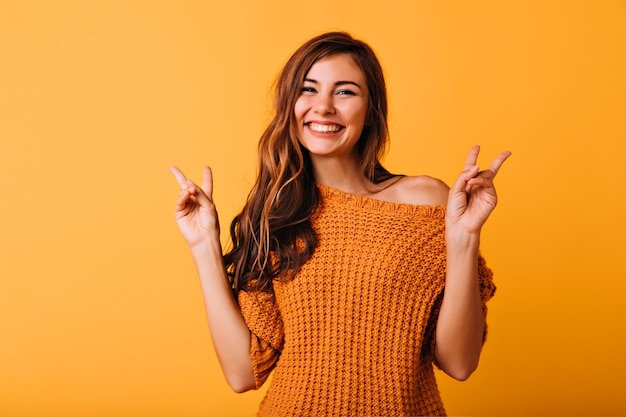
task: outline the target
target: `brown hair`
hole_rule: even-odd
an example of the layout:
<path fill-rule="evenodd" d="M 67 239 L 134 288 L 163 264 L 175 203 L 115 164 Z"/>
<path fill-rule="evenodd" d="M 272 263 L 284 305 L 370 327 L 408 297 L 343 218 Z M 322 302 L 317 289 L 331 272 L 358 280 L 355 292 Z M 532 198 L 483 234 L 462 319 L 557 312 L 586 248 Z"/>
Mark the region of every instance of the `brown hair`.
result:
<path fill-rule="evenodd" d="M 328 56 L 338 54 L 348 54 L 364 73 L 369 92 L 368 109 L 365 126 L 355 148 L 358 156 L 359 166 L 364 176 L 374 183 L 382 182 L 392 176 L 380 163 L 388 141 L 387 113 L 388 109 L 386 89 L 382 68 L 375 54 L 369 45 L 343 32 L 330 32 L 318 36 L 304 43 L 291 57 L 280 72 L 275 87 L 275 115 L 261 137 L 258 147 L 258 169 L 257 178 L 241 213 L 233 219 L 230 229 L 232 246 L 224 258 L 225 266 L 235 294 L 242 290 L 271 291 L 273 278 L 290 279 L 313 253 L 317 240 L 310 219 L 318 201 L 318 193 L 308 152 L 298 141 L 294 110 L 305 76 L 315 63 Z"/>

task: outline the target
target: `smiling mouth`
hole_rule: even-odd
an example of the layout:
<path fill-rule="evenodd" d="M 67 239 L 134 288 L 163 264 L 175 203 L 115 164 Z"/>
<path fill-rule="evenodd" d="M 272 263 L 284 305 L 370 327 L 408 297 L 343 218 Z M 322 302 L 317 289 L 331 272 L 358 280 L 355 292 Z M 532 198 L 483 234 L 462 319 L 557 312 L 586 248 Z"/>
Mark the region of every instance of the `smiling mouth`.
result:
<path fill-rule="evenodd" d="M 343 126 L 334 124 L 320 124 L 312 122 L 310 122 L 306 124 L 310 130 L 311 130 L 318 133 L 334 133 L 338 132 L 343 129 Z"/>

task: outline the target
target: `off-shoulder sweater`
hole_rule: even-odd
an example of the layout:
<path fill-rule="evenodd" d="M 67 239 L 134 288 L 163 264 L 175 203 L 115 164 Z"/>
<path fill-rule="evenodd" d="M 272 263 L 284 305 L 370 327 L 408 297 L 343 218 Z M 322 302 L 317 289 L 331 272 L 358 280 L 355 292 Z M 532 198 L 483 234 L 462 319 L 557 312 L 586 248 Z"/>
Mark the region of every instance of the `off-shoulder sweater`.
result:
<path fill-rule="evenodd" d="M 421 206 L 391 203 L 347 193 L 318 184 L 321 199 L 311 220 L 318 240 L 314 253 L 291 281 L 274 281 L 274 294 L 241 291 L 238 301 L 245 320 L 251 331 L 251 352 L 257 388 L 261 386 L 273 370 L 271 384 L 258 412 L 258 417 L 307 416 L 443 416 L 445 412 L 434 375 L 434 333 L 438 311 L 444 289 L 446 264 L 444 206 Z M 491 271 L 485 265 L 483 258 L 479 257 L 479 284 L 485 315 L 485 303 L 495 292 Z"/>

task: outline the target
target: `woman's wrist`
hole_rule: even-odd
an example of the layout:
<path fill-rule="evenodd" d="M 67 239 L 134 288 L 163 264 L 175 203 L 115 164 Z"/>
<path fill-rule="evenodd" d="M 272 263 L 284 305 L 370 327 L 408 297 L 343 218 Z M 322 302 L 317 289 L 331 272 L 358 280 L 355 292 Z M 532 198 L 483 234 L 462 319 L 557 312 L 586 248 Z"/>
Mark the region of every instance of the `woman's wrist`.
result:
<path fill-rule="evenodd" d="M 463 252 L 468 251 L 477 251 L 480 244 L 480 231 L 473 232 L 469 232 L 463 229 L 451 228 L 447 227 L 445 236 L 448 253 L 451 250 Z"/>
<path fill-rule="evenodd" d="M 191 252 L 194 257 L 198 256 L 205 256 L 212 253 L 217 254 L 221 257 L 222 255 L 222 248 L 221 243 L 218 236 L 214 237 L 207 235 L 206 237 L 196 242 L 189 244 L 189 248 Z"/>

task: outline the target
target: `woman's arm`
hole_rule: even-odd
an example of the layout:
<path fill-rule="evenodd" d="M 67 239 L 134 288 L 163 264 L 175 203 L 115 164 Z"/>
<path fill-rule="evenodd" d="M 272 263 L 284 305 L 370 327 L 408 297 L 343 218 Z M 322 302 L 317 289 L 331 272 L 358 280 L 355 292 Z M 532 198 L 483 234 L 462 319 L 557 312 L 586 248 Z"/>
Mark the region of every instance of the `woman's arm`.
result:
<path fill-rule="evenodd" d="M 481 229 L 497 202 L 493 180 L 503 162 L 510 156 L 510 151 L 500 154 L 486 171 L 480 171 L 476 163 L 480 147 L 476 146 L 470 151 L 463 171 L 449 192 L 446 220 L 446 242 L 447 252 L 446 285 L 437 323 L 435 336 L 436 340 L 435 354 L 440 368 L 455 379 L 466 380 L 477 367 L 482 346 L 485 324 L 478 279 L 478 255 Z"/>
<path fill-rule="evenodd" d="M 479 236 L 455 237 L 446 236 L 447 254 L 446 285 L 437 323 L 435 336 L 436 340 L 435 353 L 439 367 L 449 375 L 458 380 L 466 380 L 477 367 L 482 345 L 485 324 L 480 295 L 477 271 L 478 246 Z"/>
<path fill-rule="evenodd" d="M 212 173 L 208 167 L 204 166 L 202 188 L 186 178 L 182 172 L 176 168 L 170 168 L 181 188 L 176 204 L 175 215 L 179 227 L 190 248 L 193 259 L 200 278 L 204 299 L 206 313 L 214 347 L 225 378 L 234 391 L 242 392 L 255 388 L 255 381 L 252 362 L 250 355 L 250 333 L 232 293 L 223 262 L 222 250 L 219 238 L 219 223 L 216 209 L 212 199 Z"/>

